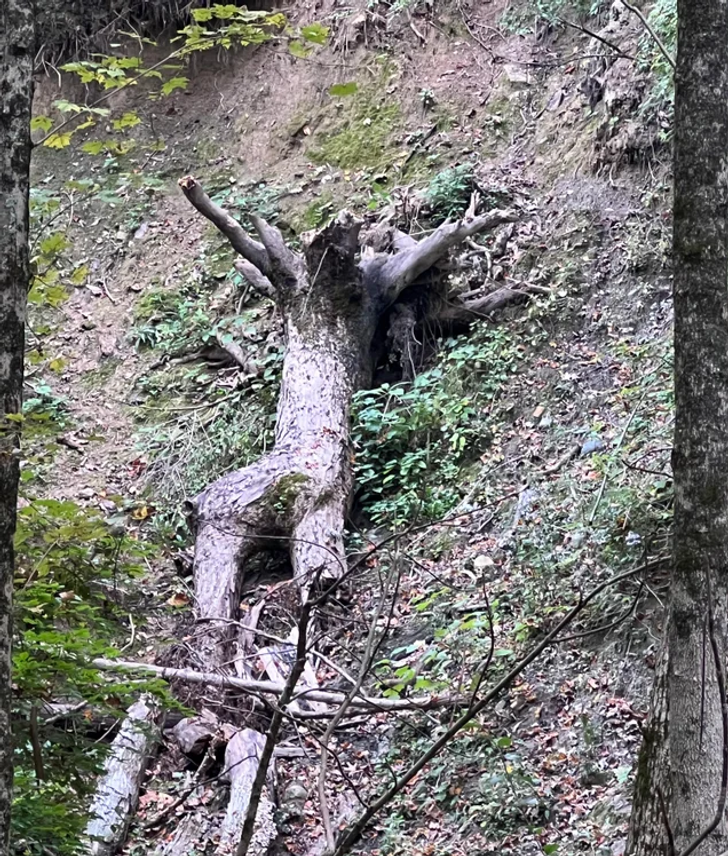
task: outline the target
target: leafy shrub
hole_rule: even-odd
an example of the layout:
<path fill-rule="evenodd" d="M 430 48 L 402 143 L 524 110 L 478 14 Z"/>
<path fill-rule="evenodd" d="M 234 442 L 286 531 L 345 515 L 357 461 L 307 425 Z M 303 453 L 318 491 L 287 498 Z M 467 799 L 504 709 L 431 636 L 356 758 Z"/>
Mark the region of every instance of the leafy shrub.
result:
<path fill-rule="evenodd" d="M 462 214 L 468 205 L 474 184 L 473 166 L 467 163 L 445 169 L 434 176 L 430 182 L 425 194 L 425 200 L 431 212 L 439 221 Z"/>
<path fill-rule="evenodd" d="M 666 109 L 671 112 L 674 95 L 674 69 L 650 35 L 646 32 L 640 40 L 639 53 L 639 62 L 641 67 L 652 72 L 654 82 L 642 106 L 643 111 L 649 114 Z M 674 57 L 677 49 L 677 13 L 676 0 L 656 0 L 648 16 L 649 23 L 669 54 Z"/>
<path fill-rule="evenodd" d="M 17 566 L 15 585 L 15 610 L 13 664 L 14 695 L 13 720 L 16 771 L 13 816 L 13 847 L 18 853 L 71 855 L 80 850 L 80 834 L 86 823 L 87 799 L 104 758 L 104 745 L 84 737 L 83 727 L 75 734 L 50 726 L 42 727 L 40 746 L 32 744 L 30 721 L 44 701 L 61 700 L 71 705 L 84 700 L 100 715 L 117 715 L 143 690 L 159 690 L 159 684 L 121 681 L 99 672 L 90 664 L 93 658 L 117 655 L 116 642 L 123 634 L 117 588 L 141 570 L 145 547 L 122 533 L 118 535 L 99 514 L 68 501 L 34 500 L 19 510 L 16 538 Z M 40 752 L 43 764 L 43 778 L 39 778 L 33 751 Z"/>
<path fill-rule="evenodd" d="M 462 466 L 477 453 L 479 444 L 487 439 L 487 413 L 515 364 L 515 352 L 506 329 L 485 327 L 469 338 L 461 337 L 446 341 L 435 365 L 418 376 L 412 384 L 383 385 L 376 389 L 362 391 L 355 396 L 353 436 L 357 452 L 355 472 L 364 508 L 375 523 L 397 525 L 414 517 L 432 519 L 446 514 L 461 498 L 460 483 Z"/>
<path fill-rule="evenodd" d="M 500 21 L 502 27 L 507 31 L 515 34 L 524 35 L 532 31 L 534 24 L 545 22 L 551 25 L 557 25 L 562 18 L 570 16 L 592 16 L 597 14 L 603 6 L 608 5 L 602 0 L 526 0 L 525 4 L 512 4 L 504 13 Z"/>

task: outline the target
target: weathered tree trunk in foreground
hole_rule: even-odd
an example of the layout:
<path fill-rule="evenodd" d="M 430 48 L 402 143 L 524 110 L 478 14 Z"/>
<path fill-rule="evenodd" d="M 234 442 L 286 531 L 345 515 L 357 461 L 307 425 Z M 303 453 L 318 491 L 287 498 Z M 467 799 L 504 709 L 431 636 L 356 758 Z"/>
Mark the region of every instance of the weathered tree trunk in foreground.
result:
<path fill-rule="evenodd" d="M 668 699 L 668 659 L 667 640 L 665 637 L 660 647 L 656 662 L 648 716 L 643 728 L 643 741 L 640 751 L 634 788 L 634 796 L 626 854 L 630 856 L 654 856 L 667 853 L 668 841 L 663 813 L 669 803 L 671 793 L 669 767 L 668 724 L 669 720 Z"/>
<path fill-rule="evenodd" d="M 379 253 L 359 247 L 362 222 L 345 211 L 321 231 L 305 236 L 301 254 L 287 248 L 279 231 L 258 217 L 253 219 L 260 240 L 253 240 L 229 214 L 212 202 L 195 179 L 188 176 L 179 182 L 188 200 L 224 234 L 241 257 L 237 267 L 258 291 L 274 299 L 284 321 L 286 347 L 273 451 L 245 469 L 222 477 L 192 502 L 192 515 L 195 532 L 195 590 L 198 616 L 213 628 L 199 648 L 205 668 L 215 669 L 229 659 L 230 619 L 236 619 L 246 559 L 267 544 L 288 544 L 294 578 L 305 601 L 312 581 L 339 578 L 345 569 L 343 529 L 352 489 L 352 455 L 349 440 L 351 398 L 371 378 L 371 347 L 380 318 L 402 292 L 446 254 L 450 248 L 472 235 L 516 218 L 511 211 L 496 211 L 480 216 L 469 213 L 461 222 L 445 224 L 419 243 L 409 239 L 401 243 L 402 253 Z"/>
<path fill-rule="evenodd" d="M 728 636 L 728 242 L 728 0 L 679 0 L 675 119 L 674 276 L 676 417 L 673 462 L 675 493 L 674 549 L 668 640 L 669 771 L 672 788 L 665 817 L 657 820 L 651 812 L 652 823 L 661 822 L 674 838 L 674 853 L 696 852 L 701 856 L 723 853 L 728 847 L 728 832 L 725 819 L 728 733 L 724 678 Z M 645 785 L 636 793 L 635 816 L 644 809 L 640 802 L 651 797 Z M 636 835 L 659 839 L 659 832 L 635 829 Z M 649 852 L 638 846 L 633 852 Z"/>
<path fill-rule="evenodd" d="M 31 146 L 30 127 L 33 86 L 34 35 L 34 10 L 28 0 L 4 0 L 0 6 L 0 856 L 8 850 L 12 780 L 11 691 L 12 586 L 14 573 L 14 540 L 19 472 L 18 446 L 22 395 L 26 298 L 30 279 L 28 242 L 29 220 L 29 177 Z"/>
<path fill-rule="evenodd" d="M 221 826 L 216 856 L 228 856 L 235 853 L 241 830 L 249 804 L 252 790 L 265 740 L 262 734 L 251 729 L 243 729 L 234 736 L 227 746 L 225 764 L 230 785 L 230 797 L 225 818 Z M 277 834 L 274 816 L 274 806 L 268 797 L 264 794 L 258 807 L 255 829 L 249 851 L 252 856 L 265 856 Z"/>

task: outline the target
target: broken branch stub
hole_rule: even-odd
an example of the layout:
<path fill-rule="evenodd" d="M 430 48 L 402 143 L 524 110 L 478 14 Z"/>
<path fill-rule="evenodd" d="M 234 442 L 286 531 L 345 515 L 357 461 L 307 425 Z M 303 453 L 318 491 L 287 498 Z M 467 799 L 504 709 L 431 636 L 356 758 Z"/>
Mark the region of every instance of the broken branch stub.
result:
<path fill-rule="evenodd" d="M 178 183 L 188 201 L 227 238 L 235 251 L 266 275 L 269 271 L 270 263 L 265 247 L 259 242 L 252 239 L 239 223 L 223 208 L 211 200 L 198 181 L 191 174 L 180 179 Z"/>

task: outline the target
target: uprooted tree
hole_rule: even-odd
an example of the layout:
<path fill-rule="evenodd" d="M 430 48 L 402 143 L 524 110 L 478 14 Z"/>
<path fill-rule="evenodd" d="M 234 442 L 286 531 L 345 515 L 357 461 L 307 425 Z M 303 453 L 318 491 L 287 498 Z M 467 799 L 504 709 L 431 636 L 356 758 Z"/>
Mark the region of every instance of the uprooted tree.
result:
<path fill-rule="evenodd" d="M 173 838 L 155 852 L 164 856 L 216 841 L 216 855 L 264 853 L 275 835 L 271 803 L 265 793 L 266 777 L 284 716 L 333 716 L 322 742 L 319 796 L 329 851 L 346 852 L 378 810 L 418 772 L 417 764 L 365 812 L 336 843 L 326 795 L 326 761 L 329 737 L 348 707 L 381 710 L 440 706 L 441 698 L 371 699 L 360 691 L 381 638 L 374 621 L 358 678 L 346 693 L 320 689 L 309 660 L 309 628 L 317 622 L 317 607 L 363 559 L 347 567 L 343 533 L 353 488 L 353 457 L 349 438 L 352 395 L 371 382 L 378 343 L 386 340 L 387 326 L 416 324 L 416 305 L 432 311 L 427 300 L 405 302 L 410 287 L 441 298 L 445 272 L 437 268 L 451 249 L 473 235 L 517 219 L 515 210 L 497 210 L 477 215 L 475 198 L 462 220 L 446 223 L 419 242 L 384 223 L 365 232 L 364 223 L 345 210 L 322 230 L 304 235 L 300 253 L 288 248 L 280 231 L 258 216 L 252 218 L 258 239 L 251 237 L 234 218 L 210 199 L 197 180 L 188 175 L 179 182 L 188 200 L 224 234 L 240 257 L 235 266 L 259 293 L 273 300 L 284 324 L 285 352 L 273 450 L 251 466 L 219 479 L 188 504 L 195 540 L 194 582 L 196 616 L 202 630 L 195 649 L 203 672 L 98 660 L 97 668 L 153 670 L 162 676 L 277 697 L 265 737 L 249 727 L 237 731 L 227 743 L 224 772 L 230 783 L 230 797 L 224 821 L 203 828 L 193 816 L 177 826 Z M 300 614 L 283 646 L 252 650 L 270 680 L 256 680 L 250 664 L 252 642 L 265 598 L 246 614 L 239 613 L 247 566 L 256 553 L 283 546 L 289 553 L 292 581 L 300 594 Z M 124 740 L 147 747 L 130 755 L 126 742 L 115 741 L 88 832 L 98 856 L 105 856 L 122 842 L 129 815 L 133 814 L 149 742 L 145 724 L 130 722 Z M 492 693 L 482 699 L 444 698 L 445 703 L 467 706 L 452 729 L 419 760 L 422 765 L 490 700 Z M 524 297 L 524 291 L 506 289 L 459 306 L 466 318 Z M 459 309 L 451 302 L 446 311 L 451 321 Z M 193 741 L 199 726 L 192 721 L 189 726 Z M 381 593 L 380 610 L 387 597 L 386 586 Z"/>
<path fill-rule="evenodd" d="M 247 559 L 270 544 L 289 543 L 293 578 L 305 602 L 313 581 L 337 579 L 346 568 L 343 535 L 353 484 L 350 416 L 353 393 L 369 384 L 373 368 L 373 346 L 378 329 L 399 298 L 442 260 L 450 249 L 472 236 L 516 219 L 514 210 L 495 210 L 477 216 L 474 203 L 461 221 L 445 223 L 420 242 L 391 228 L 383 251 L 381 232 L 363 237 L 363 221 L 344 210 L 322 230 L 304 235 L 300 253 L 288 248 L 280 231 L 258 216 L 251 218 L 259 239 L 252 238 L 232 216 L 211 200 L 197 180 L 188 175 L 179 184 L 190 203 L 223 233 L 240 257 L 236 267 L 259 293 L 273 299 L 283 320 L 286 346 L 273 450 L 251 466 L 220 478 L 189 504 L 195 539 L 194 577 L 197 615 L 210 629 L 199 648 L 205 667 L 212 671 L 230 660 L 231 620 L 236 619 Z"/>
<path fill-rule="evenodd" d="M 314 650 L 312 629 L 320 618 L 319 607 L 369 556 L 347 561 L 343 535 L 353 487 L 353 457 L 349 438 L 352 395 L 373 380 L 376 357 L 393 324 L 417 324 L 417 312 L 451 319 L 489 310 L 524 297 L 524 291 L 504 289 L 470 303 L 444 300 L 448 251 L 471 236 L 518 218 L 514 209 L 476 214 L 476 199 L 462 220 L 445 223 L 419 242 L 384 222 L 365 230 L 364 223 L 345 210 L 321 230 L 302 236 L 300 252 L 288 248 L 280 231 L 259 217 L 251 218 L 258 238 L 251 237 L 232 216 L 209 198 L 197 180 L 189 176 L 179 182 L 189 202 L 223 233 L 240 256 L 236 266 L 259 293 L 273 300 L 284 324 L 285 348 L 274 448 L 253 465 L 219 479 L 188 504 L 195 537 L 194 586 L 199 631 L 194 649 L 203 671 L 131 662 L 96 660 L 93 665 L 102 669 L 138 671 L 255 696 L 271 711 L 265 736 L 250 727 L 228 729 L 223 773 L 231 784 L 225 818 L 189 812 L 154 853 L 163 856 L 214 846 L 216 856 L 263 856 L 276 835 L 272 803 L 266 788 L 267 775 L 285 719 L 325 718 L 329 723 L 320 741 L 318 796 L 327 854 L 345 856 L 360 840 L 371 822 L 467 724 L 497 698 L 548 647 L 559 642 L 563 631 L 602 590 L 648 567 L 634 569 L 599 585 L 545 631 L 542 640 L 491 686 L 484 686 L 496 650 L 492 619 L 490 652 L 478 666 L 471 693 L 400 697 L 370 696 L 365 689 L 377 649 L 389 630 L 378 621 L 396 593 L 394 562 L 383 584 L 356 678 L 343 671 L 348 687 L 319 687 L 307 658 Z M 382 712 L 444 707 L 459 711 L 445 731 L 390 783 L 379 789 L 356 818 L 339 802 L 333 818 L 325 779 L 331 739 L 347 710 Z M 244 582 L 256 552 L 285 548 L 301 604 L 287 640 L 257 629 L 265 597 L 246 612 L 241 609 Z M 125 766 L 129 747 L 120 743 L 113 748 L 107 779 L 117 775 L 112 787 L 99 787 L 99 792 L 134 796 L 144 753 L 136 752 L 134 769 Z M 93 828 L 103 847 L 96 856 L 104 856 L 122 841 L 123 830 L 108 824 Z M 195 717 L 174 727 L 178 745 L 192 744 L 207 726 Z M 98 801 L 97 816 L 116 817 L 135 810 L 126 803 Z M 284 645 L 255 649 L 251 641 L 259 633 Z M 141 745 L 144 730 L 131 723 L 126 737 Z M 147 825 L 158 826 L 168 815 L 165 809 Z M 253 660 L 269 679 L 254 676 Z"/>

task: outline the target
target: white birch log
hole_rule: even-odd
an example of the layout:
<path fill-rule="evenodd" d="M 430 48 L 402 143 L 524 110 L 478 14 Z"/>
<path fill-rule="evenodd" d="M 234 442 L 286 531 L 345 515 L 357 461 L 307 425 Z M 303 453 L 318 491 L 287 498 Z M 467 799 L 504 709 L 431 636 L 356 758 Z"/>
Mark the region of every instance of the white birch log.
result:
<path fill-rule="evenodd" d="M 141 781 L 159 736 L 159 731 L 155 721 L 158 711 L 148 698 L 140 700 L 130 707 L 118 734 L 113 741 L 90 810 L 90 818 L 86 830 L 91 856 L 111 856 L 124 843 L 130 822 L 137 808 Z"/>

